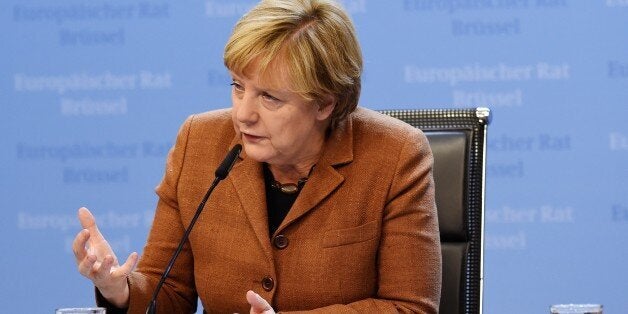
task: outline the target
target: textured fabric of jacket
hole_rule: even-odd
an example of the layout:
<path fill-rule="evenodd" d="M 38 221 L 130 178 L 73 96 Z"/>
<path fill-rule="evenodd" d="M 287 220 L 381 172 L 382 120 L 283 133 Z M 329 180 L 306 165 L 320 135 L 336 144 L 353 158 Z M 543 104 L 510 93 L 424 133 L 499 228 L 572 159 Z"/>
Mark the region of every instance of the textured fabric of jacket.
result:
<path fill-rule="evenodd" d="M 277 312 L 312 310 L 319 313 L 388 313 L 403 312 L 436 313 L 439 305 L 441 281 L 441 258 L 432 173 L 433 158 L 425 136 L 422 132 L 400 121 L 359 107 L 350 117 L 329 135 L 322 155 L 293 206 L 273 237 L 269 238 L 264 184 L 261 164 L 247 157 L 243 151 L 227 178 L 218 185 L 207 203 L 159 296 L 158 313 L 188 313 L 194 310 L 198 296 L 208 313 L 248 313 L 250 309 L 245 297 L 247 290 L 253 290 L 270 302 Z M 168 157 L 164 178 L 156 189 L 159 199 L 148 240 L 137 268 L 129 277 L 130 291 L 130 313 L 144 313 L 155 286 L 214 176 L 214 171 L 234 144 L 242 142 L 236 135 L 230 118 L 231 110 L 226 109 L 191 116 L 186 120 Z M 279 234 L 286 240 L 278 247 L 273 239 Z"/>

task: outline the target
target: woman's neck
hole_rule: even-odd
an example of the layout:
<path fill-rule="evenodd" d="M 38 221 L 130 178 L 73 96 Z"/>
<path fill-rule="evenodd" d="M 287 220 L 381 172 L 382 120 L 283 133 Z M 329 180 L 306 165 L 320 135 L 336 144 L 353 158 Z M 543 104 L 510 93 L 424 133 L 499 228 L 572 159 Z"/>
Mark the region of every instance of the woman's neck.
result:
<path fill-rule="evenodd" d="M 309 177 L 311 171 L 321 157 L 324 150 L 327 136 L 326 131 L 330 125 L 328 120 L 319 125 L 320 136 L 308 139 L 310 141 L 317 144 L 309 146 L 312 150 L 293 162 L 286 164 L 268 164 L 270 170 L 275 180 L 283 184 L 290 183 L 297 183 L 301 179 Z"/>
<path fill-rule="evenodd" d="M 280 165 L 268 164 L 269 168 L 275 180 L 283 184 L 288 183 L 297 183 L 301 179 L 308 177 L 312 169 L 317 162 L 320 156 L 317 155 L 313 158 L 291 165 Z"/>

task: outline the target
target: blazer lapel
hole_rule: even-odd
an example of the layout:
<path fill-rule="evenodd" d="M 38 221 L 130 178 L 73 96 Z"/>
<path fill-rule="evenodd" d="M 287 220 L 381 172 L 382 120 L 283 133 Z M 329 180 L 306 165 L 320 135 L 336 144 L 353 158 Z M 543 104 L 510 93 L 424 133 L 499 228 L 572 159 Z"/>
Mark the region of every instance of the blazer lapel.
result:
<path fill-rule="evenodd" d="M 277 233 L 313 209 L 318 204 L 340 186 L 344 180 L 344 176 L 339 173 L 330 165 L 317 165 L 289 212 L 276 232 Z"/>
<path fill-rule="evenodd" d="M 246 157 L 244 150 L 240 153 L 240 158 L 233 167 L 228 177 L 232 183 L 243 208 L 245 214 L 257 238 L 260 245 L 269 261 L 272 262 L 272 255 L 269 238 L 267 209 L 266 208 L 265 189 L 262 172 L 261 164 L 258 162 Z M 230 147 L 240 142 L 235 138 Z"/>
<path fill-rule="evenodd" d="M 346 179 L 336 168 L 349 163 L 353 160 L 353 128 L 351 114 L 346 121 L 338 126 L 330 135 L 326 142 L 323 154 L 314 169 L 302 191 L 275 234 L 279 233 L 287 226 L 306 214 L 313 209 L 323 200 L 336 190 Z M 269 261 L 273 260 L 268 233 L 268 218 L 265 195 L 265 187 L 260 163 L 247 157 L 243 150 L 240 155 L 240 159 L 234 166 L 228 177 L 233 183 L 245 213 Z M 242 141 L 236 137 L 232 142 L 230 147 Z"/>
<path fill-rule="evenodd" d="M 326 142 L 325 148 L 320 160 L 316 165 L 303 189 L 285 218 L 275 233 L 276 234 L 280 232 L 287 226 L 305 215 L 337 189 L 345 180 L 344 176 L 335 169 L 342 165 L 349 163 L 353 160 L 353 131 L 351 118 L 351 114 L 348 119 L 332 132 Z"/>

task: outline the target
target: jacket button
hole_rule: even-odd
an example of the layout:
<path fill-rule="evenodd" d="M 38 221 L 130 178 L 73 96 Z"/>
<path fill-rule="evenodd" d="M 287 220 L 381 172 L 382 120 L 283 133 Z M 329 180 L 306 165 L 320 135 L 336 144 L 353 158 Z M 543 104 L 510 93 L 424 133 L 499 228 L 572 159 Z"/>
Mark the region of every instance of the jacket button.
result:
<path fill-rule="evenodd" d="M 276 235 L 278 236 L 274 237 L 273 242 L 274 246 L 279 249 L 283 249 L 287 247 L 289 242 L 287 237 L 283 235 Z"/>
<path fill-rule="evenodd" d="M 266 291 L 271 291 L 274 287 L 274 281 L 272 277 L 268 276 L 267 276 L 262 279 L 262 288 Z"/>

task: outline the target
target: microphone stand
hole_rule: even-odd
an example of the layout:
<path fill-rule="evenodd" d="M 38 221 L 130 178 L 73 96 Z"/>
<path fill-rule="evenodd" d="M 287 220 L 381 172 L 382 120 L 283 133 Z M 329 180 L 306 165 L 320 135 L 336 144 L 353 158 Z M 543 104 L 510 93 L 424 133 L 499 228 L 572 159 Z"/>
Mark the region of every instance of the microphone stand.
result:
<path fill-rule="evenodd" d="M 159 292 L 162 287 L 176 260 L 189 236 L 193 227 L 204 208 L 206 202 L 214 189 L 220 181 L 226 178 L 242 148 L 242 147 L 239 143 L 232 148 L 216 171 L 214 180 L 199 205 L 179 244 L 168 264 L 155 289 L 146 311 L 147 314 L 156 314 L 156 303 Z"/>

